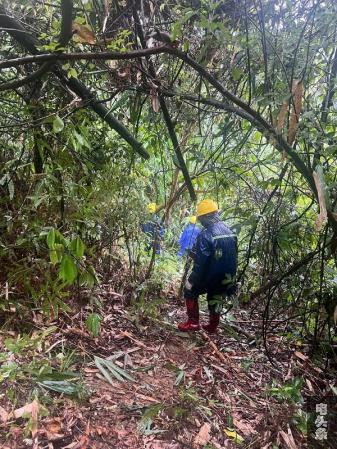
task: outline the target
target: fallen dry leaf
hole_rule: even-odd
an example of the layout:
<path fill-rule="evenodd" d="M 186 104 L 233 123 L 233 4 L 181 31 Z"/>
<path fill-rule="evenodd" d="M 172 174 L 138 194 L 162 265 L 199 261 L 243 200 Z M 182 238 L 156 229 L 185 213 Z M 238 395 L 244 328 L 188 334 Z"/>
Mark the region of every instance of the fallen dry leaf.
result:
<path fill-rule="evenodd" d="M 25 414 L 31 414 L 31 431 L 33 443 L 33 449 L 37 449 L 38 447 L 38 416 L 39 406 L 38 401 L 34 399 L 32 402 L 14 411 L 14 417 L 17 419 L 21 418 Z"/>
<path fill-rule="evenodd" d="M 242 433 L 243 435 L 248 436 L 256 432 L 254 429 L 247 421 L 239 419 L 238 418 L 237 416 L 233 415 L 233 423 L 236 429 Z"/>
<path fill-rule="evenodd" d="M 308 360 L 308 356 L 307 356 L 302 353 L 298 351 L 295 351 L 294 354 L 296 357 L 304 361 L 307 361 Z"/>
<path fill-rule="evenodd" d="M 284 432 L 285 431 L 280 431 L 279 434 L 282 438 L 289 449 L 298 449 L 298 447 L 295 442 L 293 436 L 289 427 L 288 428 L 288 433 Z"/>
<path fill-rule="evenodd" d="M 25 413 L 30 414 L 32 414 L 33 409 L 35 414 L 36 405 L 37 407 L 38 405 L 36 400 L 35 400 L 31 403 L 27 404 L 20 408 L 15 410 L 14 413 L 14 418 L 17 419 L 21 418 Z"/>
<path fill-rule="evenodd" d="M 275 120 L 274 125 L 278 133 L 281 133 L 285 122 L 285 120 L 289 105 L 288 100 L 283 103 L 279 113 Z"/>
<path fill-rule="evenodd" d="M 38 449 L 38 417 L 39 405 L 37 401 L 33 400 L 31 408 L 31 431 L 33 442 L 33 449 Z"/>
<path fill-rule="evenodd" d="M 158 403 L 158 399 L 145 395 L 138 393 L 136 393 L 136 397 L 139 399 L 141 399 L 147 402 Z"/>
<path fill-rule="evenodd" d="M 154 351 L 155 349 L 152 347 L 145 344 L 139 340 L 134 337 L 130 332 L 126 331 L 122 331 L 119 335 L 120 336 L 129 338 L 131 340 L 137 344 L 138 346 L 150 351 Z M 118 339 L 118 338 L 117 334 L 115 338 Z"/>
<path fill-rule="evenodd" d="M 313 392 L 315 391 L 311 382 L 309 379 L 306 379 L 305 381 L 310 391 Z"/>
<path fill-rule="evenodd" d="M 85 43 L 93 45 L 97 42 L 95 36 L 88 26 L 86 26 L 76 22 L 73 22 L 72 27 L 73 32 L 75 32 L 76 40 L 81 43 Z"/>
<path fill-rule="evenodd" d="M 211 428 L 210 424 L 206 423 L 204 423 L 200 429 L 193 442 L 193 446 L 194 448 L 198 448 L 200 446 L 202 447 L 209 442 L 210 438 L 210 434 Z"/>
<path fill-rule="evenodd" d="M 0 421 L 5 423 L 6 422 L 8 421 L 10 415 L 9 414 L 4 408 L 0 406 Z"/>
<path fill-rule="evenodd" d="M 151 101 L 152 107 L 154 111 L 154 112 L 158 113 L 160 109 L 160 105 L 159 98 L 156 91 L 153 88 L 150 92 L 151 97 Z"/>
<path fill-rule="evenodd" d="M 44 424 L 45 429 L 50 433 L 53 434 L 53 433 L 57 434 L 61 432 L 61 419 L 59 418 L 50 418 L 52 419 L 45 420 L 43 424 Z"/>

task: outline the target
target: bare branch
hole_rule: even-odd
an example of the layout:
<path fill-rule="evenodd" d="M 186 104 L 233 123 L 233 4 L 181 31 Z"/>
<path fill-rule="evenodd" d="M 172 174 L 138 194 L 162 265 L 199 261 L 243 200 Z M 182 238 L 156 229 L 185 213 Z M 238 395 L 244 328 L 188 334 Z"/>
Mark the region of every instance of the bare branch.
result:
<path fill-rule="evenodd" d="M 155 47 L 137 50 L 123 53 L 114 51 L 104 52 L 91 52 L 85 53 L 81 52 L 69 53 L 55 53 L 37 54 L 33 56 L 28 56 L 10 59 L 0 62 L 0 69 L 14 67 L 34 63 L 42 63 L 48 61 L 67 61 L 90 60 L 127 60 L 145 57 L 166 52 L 167 45 Z"/>

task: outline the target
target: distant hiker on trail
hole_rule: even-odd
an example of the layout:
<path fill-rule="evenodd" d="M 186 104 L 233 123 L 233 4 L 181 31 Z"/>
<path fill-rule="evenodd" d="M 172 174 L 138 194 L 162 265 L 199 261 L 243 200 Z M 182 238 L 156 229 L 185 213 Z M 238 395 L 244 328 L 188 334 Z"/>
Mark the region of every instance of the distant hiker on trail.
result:
<path fill-rule="evenodd" d="M 155 246 L 156 254 L 160 254 L 161 242 L 163 238 L 164 234 L 164 228 L 159 217 L 156 214 L 157 207 L 156 203 L 150 203 L 147 207 L 148 212 L 150 215 L 149 219 L 142 226 L 142 230 L 147 236 L 146 251 L 150 252 Z"/>
<path fill-rule="evenodd" d="M 229 296 L 235 292 L 235 278 L 237 267 L 237 236 L 222 222 L 218 213 L 218 207 L 214 201 L 207 199 L 200 202 L 197 207 L 197 217 L 203 228 L 197 239 L 192 256 L 194 262 L 192 271 L 185 285 L 184 291 L 188 320 L 178 325 L 179 331 L 194 331 L 199 330 L 199 312 L 198 297 L 202 294 L 207 294 L 208 307 L 209 311 L 209 324 L 202 326 L 204 330 L 210 333 L 215 333 L 220 321 L 220 312 L 223 299 L 225 296 Z"/>
<path fill-rule="evenodd" d="M 180 237 L 179 242 L 180 248 L 178 252 L 178 257 L 182 257 L 192 249 L 195 243 L 197 238 L 201 231 L 200 230 L 197 226 L 196 223 L 197 219 L 196 216 L 192 216 L 190 217 L 189 218 L 189 223 L 184 229 Z"/>

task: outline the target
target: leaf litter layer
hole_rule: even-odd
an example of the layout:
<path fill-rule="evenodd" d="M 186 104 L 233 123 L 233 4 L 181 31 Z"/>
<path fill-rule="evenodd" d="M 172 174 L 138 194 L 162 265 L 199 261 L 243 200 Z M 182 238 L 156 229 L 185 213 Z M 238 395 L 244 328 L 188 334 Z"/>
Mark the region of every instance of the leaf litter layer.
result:
<path fill-rule="evenodd" d="M 184 317 L 184 306 L 169 293 L 167 302 L 159 307 L 161 316 L 141 317 L 130 308 L 125 308 L 123 296 L 114 293 L 109 285 L 105 285 L 100 294 L 102 319 L 100 335 L 95 339 L 88 333 L 85 323 L 88 312 L 87 307 L 80 308 L 71 316 L 64 313 L 57 322 L 45 324 L 38 314 L 35 321 L 39 330 L 34 332 L 25 350 L 10 347 L 8 337 L 15 343 L 21 340 L 13 333 L 1 333 L 1 352 L 10 349 L 5 364 L 12 363 L 18 367 L 9 377 L 2 376 L 2 388 L 0 415 L 0 443 L 2 448 L 102 449 L 113 448 L 121 449 L 142 448 L 146 449 L 221 448 L 272 448 L 274 443 L 279 448 L 291 449 L 303 447 L 305 443 L 299 405 L 303 397 L 320 397 L 326 385 L 325 374 L 321 368 L 312 364 L 303 347 L 291 346 L 275 332 L 268 339 L 273 348 L 273 365 L 269 362 L 261 343 L 254 344 L 242 335 L 221 330 L 217 336 L 209 337 L 203 333 L 183 334 L 175 331 L 175 323 Z M 236 318 L 253 335 L 257 329 L 259 315 L 250 318 L 246 310 L 234 312 Z"/>

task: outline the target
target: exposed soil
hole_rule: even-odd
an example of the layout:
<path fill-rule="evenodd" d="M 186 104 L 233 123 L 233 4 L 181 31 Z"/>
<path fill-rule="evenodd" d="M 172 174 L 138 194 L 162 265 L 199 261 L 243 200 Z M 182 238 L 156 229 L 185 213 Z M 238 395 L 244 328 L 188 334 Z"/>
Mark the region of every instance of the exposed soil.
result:
<path fill-rule="evenodd" d="M 36 435 L 32 441 L 26 418 L 14 419 L 9 413 L 32 400 L 32 384 L 13 380 L 17 395 L 15 408 L 3 390 L 1 395 L 2 415 L 0 419 L 1 445 L 3 449 L 21 449 L 29 447 L 55 449 L 141 449 L 234 448 L 238 447 L 266 449 L 274 447 L 294 449 L 305 447 L 305 440 L 294 421 L 297 406 L 290 401 L 282 400 L 268 393 L 273 381 L 282 384 L 295 378 L 303 378 L 302 396 L 321 396 L 326 382 L 322 369 L 312 365 L 303 347 L 294 347 L 291 351 L 279 335 L 270 338 L 274 366 L 270 363 L 261 343 L 250 344 L 245 336 L 220 330 L 218 335 L 209 337 L 202 333 L 184 334 L 175 331 L 175 323 L 185 317 L 182 303 L 172 299 L 161 307 L 160 316 L 140 318 L 124 307 L 122 296 L 110 292 L 101 295 L 104 313 L 100 336 L 95 339 L 89 335 L 84 324 L 87 311 L 85 307 L 72 317 L 63 314 L 56 324 L 58 329 L 46 339 L 38 357 L 48 352 L 56 354 L 61 348 L 76 351 L 75 369 L 81 373 L 86 395 L 80 400 L 70 399 L 56 393 L 44 393 L 52 399 L 47 407 L 48 416 L 39 415 Z M 107 382 L 93 361 L 94 355 L 105 358 L 119 354 L 114 362 L 134 377 L 135 381 L 120 381 L 113 378 L 112 384 Z M 233 312 L 241 326 L 253 333 L 259 325 L 250 319 L 247 311 Z M 26 356 L 20 354 L 12 359 L 23 364 Z M 40 323 L 41 328 L 47 327 L 46 323 Z M 237 432 L 237 442 L 232 429 Z M 7 388 L 11 384 L 5 381 Z"/>

